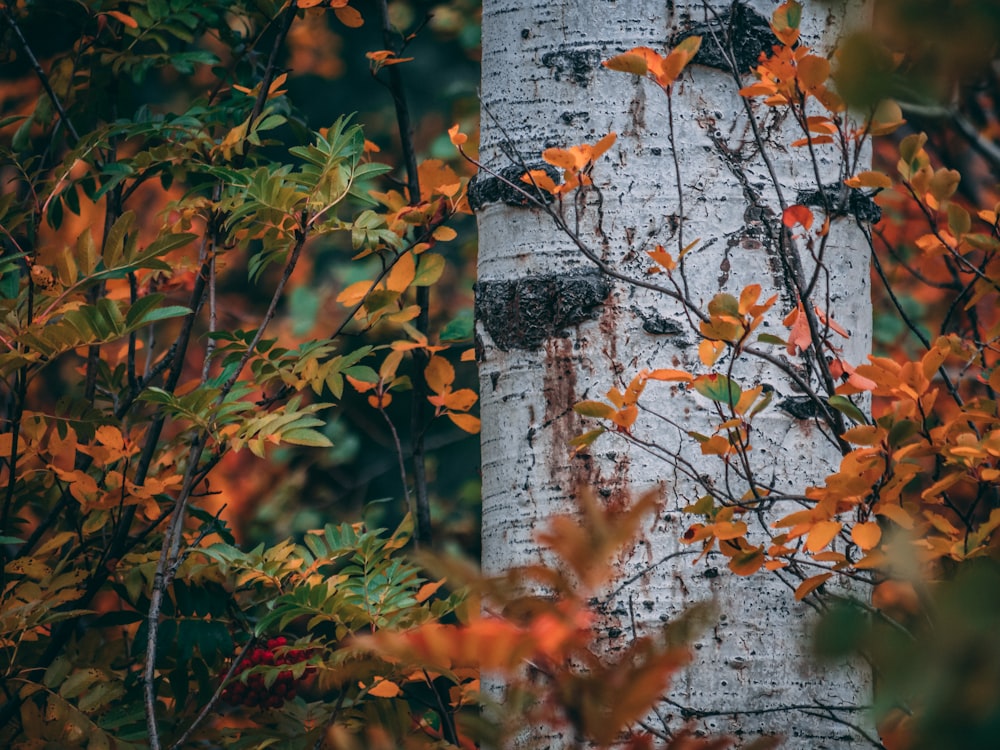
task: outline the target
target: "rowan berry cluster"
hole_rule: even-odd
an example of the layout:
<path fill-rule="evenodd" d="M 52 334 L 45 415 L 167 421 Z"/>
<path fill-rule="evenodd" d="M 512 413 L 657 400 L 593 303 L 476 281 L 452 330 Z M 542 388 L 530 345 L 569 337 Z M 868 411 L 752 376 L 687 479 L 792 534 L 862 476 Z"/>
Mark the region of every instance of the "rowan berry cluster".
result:
<path fill-rule="evenodd" d="M 277 655 L 276 650 L 281 649 L 287 645 L 287 638 L 278 637 L 267 641 L 266 647 L 256 647 L 250 650 L 236 668 L 233 681 L 222 692 L 222 699 L 232 705 L 243 705 L 248 707 L 279 708 L 288 700 L 292 700 L 297 694 L 297 686 L 302 678 L 295 679 L 291 669 L 283 669 L 269 687 L 265 685 L 265 673 L 257 671 L 247 676 L 245 681 L 237 677 L 244 672 L 259 665 L 279 667 L 288 666 L 304 661 L 308 656 L 306 652 L 301 650 L 289 650 Z"/>

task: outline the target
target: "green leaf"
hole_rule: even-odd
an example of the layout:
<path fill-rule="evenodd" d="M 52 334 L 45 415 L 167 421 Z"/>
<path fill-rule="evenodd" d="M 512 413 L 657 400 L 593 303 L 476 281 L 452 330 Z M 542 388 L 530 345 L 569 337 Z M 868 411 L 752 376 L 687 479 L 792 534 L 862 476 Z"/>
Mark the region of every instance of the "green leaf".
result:
<path fill-rule="evenodd" d="M 425 252 L 419 256 L 419 262 L 412 285 L 419 287 L 431 286 L 439 280 L 445 267 L 445 261 L 444 257 L 436 253 L 430 252 Z"/>
<path fill-rule="evenodd" d="M 867 424 L 867 420 L 863 412 L 848 398 L 842 395 L 833 395 L 827 400 L 830 406 L 848 417 L 858 424 Z"/>
<path fill-rule="evenodd" d="M 776 335 L 765 333 L 763 333 L 757 336 L 757 342 L 783 346 L 787 346 L 787 342 Z"/>
<path fill-rule="evenodd" d="M 696 377 L 692 384 L 697 392 L 713 401 L 727 405 L 733 406 L 738 402 L 742 392 L 740 386 L 725 376 L 717 373 Z"/>
<path fill-rule="evenodd" d="M 280 438 L 283 443 L 313 447 L 333 447 L 333 443 L 323 434 L 313 429 L 303 428 L 296 428 L 280 433 Z"/>
<path fill-rule="evenodd" d="M 133 227 L 135 222 L 135 215 L 133 211 L 125 211 L 114 223 L 109 231 L 105 241 L 102 253 L 102 257 L 105 267 L 109 269 L 119 267 L 125 254 L 126 237 Z"/>
<path fill-rule="evenodd" d="M 129 311 L 126 317 L 126 324 L 129 329 L 134 329 L 159 321 L 179 317 L 183 317 L 193 313 L 189 308 L 182 306 L 168 306 L 156 309 L 155 305 L 149 306 L 139 314 L 135 314 L 136 304 Z M 136 303 L 142 302 L 142 298 Z"/>
<path fill-rule="evenodd" d="M 588 431 L 569 440 L 569 445 L 578 448 L 582 448 L 590 446 L 601 435 L 606 432 L 605 428 L 601 427 L 596 429 Z"/>
<path fill-rule="evenodd" d="M 474 331 L 474 316 L 472 310 L 468 309 L 464 309 L 459 312 L 443 329 L 440 335 L 441 342 L 450 341 L 459 341 L 471 339 Z"/>
<path fill-rule="evenodd" d="M 596 418 L 611 419 L 615 413 L 615 409 L 610 405 L 602 402 L 588 400 L 577 403 L 573 407 L 574 412 L 582 416 Z"/>

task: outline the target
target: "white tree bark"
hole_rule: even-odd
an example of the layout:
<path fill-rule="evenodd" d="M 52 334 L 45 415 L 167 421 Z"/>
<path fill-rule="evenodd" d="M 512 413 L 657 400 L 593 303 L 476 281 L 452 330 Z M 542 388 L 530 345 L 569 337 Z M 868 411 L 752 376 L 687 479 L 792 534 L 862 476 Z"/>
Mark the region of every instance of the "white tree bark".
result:
<path fill-rule="evenodd" d="M 609 601 L 605 626 L 609 653 L 628 642 L 634 616 L 640 628 L 674 617 L 696 601 L 717 603 L 720 621 L 695 644 L 697 660 L 676 682 L 660 713 L 678 727 L 687 718 L 679 706 L 710 713 L 701 720 L 706 731 L 749 739 L 764 734 L 783 734 L 788 748 L 812 749 L 868 746 L 857 733 L 808 706 L 846 707 L 868 704 L 871 680 L 864 668 L 813 668 L 808 657 L 810 608 L 794 600 L 787 584 L 766 572 L 738 579 L 718 556 L 693 565 L 693 552 L 678 539 L 693 519 L 680 511 L 706 491 L 669 465 L 606 434 L 585 454 L 571 458 L 567 440 L 596 425 L 573 414 L 573 403 L 598 398 L 642 368 L 678 368 L 700 373 L 696 335 L 676 301 L 603 276 L 540 210 L 503 203 L 503 189 L 486 177 L 481 184 L 478 324 L 483 428 L 483 566 L 487 574 L 540 559 L 533 536 L 553 514 L 572 511 L 578 485 L 591 486 L 607 504 L 626 505 L 633 494 L 665 482 L 667 499 L 664 513 L 622 566 L 621 579 L 637 578 Z M 673 88 L 674 129 L 682 187 L 684 217 L 680 217 L 665 95 L 650 82 L 602 68 L 599 62 L 641 44 L 662 52 L 674 35 L 730 9 L 730 2 L 691 0 L 485 0 L 483 13 L 482 162 L 493 171 L 513 166 L 516 157 L 537 166 L 542 149 L 590 143 L 615 130 L 619 140 L 593 171 L 603 197 L 601 219 L 592 200 L 582 217 L 579 236 L 619 272 L 641 279 L 649 265 L 645 251 L 660 243 L 676 254 L 677 234 L 701 241 L 686 266 L 690 296 L 703 308 L 720 290 L 736 294 L 750 282 L 763 285 L 762 297 L 781 295 L 768 321 L 776 335 L 795 300 L 775 238 L 781 213 L 778 194 L 757 148 L 732 75 L 705 65 L 691 65 Z M 839 454 L 810 419 L 798 419 L 777 406 L 780 396 L 757 420 L 751 461 L 764 480 L 795 491 L 820 482 L 839 464 Z M 817 297 L 852 335 L 844 344 L 844 360 L 859 364 L 869 351 L 871 322 L 867 249 L 851 217 L 835 219 Z M 665 383 L 650 383 L 643 402 L 681 428 L 644 414 L 634 433 L 681 453 L 709 484 L 725 482 L 721 460 L 703 455 L 683 430 L 712 431 L 705 399 Z M 801 135 L 791 123 L 776 124 L 760 111 L 781 190 L 790 204 L 799 189 L 815 190 L 816 178 L 806 152 L 787 145 Z M 859 18 L 862 0 L 805 1 L 802 39 L 821 55 L 831 53 L 850 18 Z M 786 398 L 796 390 L 780 373 L 755 361 L 740 361 L 735 374 L 745 388 L 765 381 Z M 823 183 L 839 183 L 839 158 L 820 149 Z M 761 515 L 761 528 L 794 508 L 785 506 Z M 751 6 L 768 20 L 777 3 L 754 1 Z M 852 724 L 865 725 L 863 714 L 834 713 Z M 806 277 L 814 266 L 803 258 Z"/>

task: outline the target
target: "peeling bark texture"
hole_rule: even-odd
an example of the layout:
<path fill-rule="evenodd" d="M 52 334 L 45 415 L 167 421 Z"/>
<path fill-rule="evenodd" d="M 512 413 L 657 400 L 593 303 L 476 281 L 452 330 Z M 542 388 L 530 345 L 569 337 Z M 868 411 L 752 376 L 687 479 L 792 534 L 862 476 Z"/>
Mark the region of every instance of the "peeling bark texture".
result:
<path fill-rule="evenodd" d="M 689 390 L 651 381 L 634 433 L 676 453 L 702 476 L 693 477 L 611 435 L 602 435 L 587 453 L 572 456 L 566 441 L 596 425 L 572 412 L 574 402 L 603 395 L 645 367 L 705 372 L 697 353 L 698 334 L 677 302 L 647 289 L 603 277 L 541 210 L 505 199 L 501 181 L 483 176 L 476 201 L 480 235 L 477 338 L 480 357 L 483 471 L 483 566 L 487 574 L 545 559 L 534 537 L 554 514 L 575 511 L 576 487 L 588 484 L 608 506 L 622 507 L 651 486 L 666 484 L 665 509 L 620 564 L 621 581 L 635 579 L 607 598 L 601 630 L 610 656 L 626 647 L 634 631 L 660 627 L 695 602 L 712 601 L 720 614 L 717 623 L 694 644 L 695 662 L 676 678 L 659 713 L 674 729 L 696 716 L 702 731 L 750 740 L 762 735 L 782 734 L 789 750 L 843 750 L 868 746 L 848 725 L 790 706 L 843 708 L 870 704 L 870 674 L 859 665 L 813 667 L 808 649 L 812 614 L 773 573 L 737 578 L 717 553 L 696 563 L 679 536 L 695 519 L 682 511 L 710 488 L 739 482 L 716 457 L 703 456 L 686 430 L 710 434 L 717 424 L 703 398 Z M 660 244 L 671 251 L 700 238 L 684 260 L 689 298 L 703 309 L 719 291 L 737 295 L 747 284 L 761 283 L 763 298 L 780 295 L 761 330 L 783 335 L 782 319 L 796 303 L 794 277 L 814 278 L 815 259 L 793 253 L 781 221 L 781 201 L 809 203 L 817 214 L 844 201 L 816 185 L 840 185 L 839 158 L 831 145 L 817 145 L 815 170 L 806 150 L 788 146 L 801 135 L 795 123 L 761 107 L 755 114 L 779 184 L 775 186 L 751 129 L 732 74 L 716 65 L 719 48 L 704 38 L 705 57 L 687 69 L 673 88 L 673 130 L 683 203 L 678 198 L 666 97 L 650 83 L 602 68 L 600 61 L 639 45 L 659 50 L 703 24 L 721 39 L 731 32 L 741 71 L 771 44 L 758 18 L 769 18 L 779 0 L 615 0 L 483 0 L 483 55 L 481 160 L 489 171 L 519 179 L 524 167 L 513 155 L 539 155 L 546 147 L 593 143 L 612 130 L 619 139 L 592 171 L 601 198 L 563 202 L 564 215 L 583 243 L 619 274 L 647 279 L 648 251 Z M 755 418 L 750 465 L 762 481 L 790 494 L 819 483 L 839 465 L 840 454 L 817 427 L 815 418 L 795 414 L 801 394 L 784 373 L 757 360 L 739 359 L 731 375 L 746 388 L 765 383 L 779 396 Z M 856 190 L 846 196 L 846 214 L 834 213 L 813 298 L 852 336 L 838 341 L 847 362 L 862 363 L 870 349 L 869 254 L 856 222 L 875 220 L 868 195 Z M 819 54 L 830 55 L 850 21 L 863 24 L 864 0 L 804 0 L 802 39 Z M 773 519 L 800 507 L 781 502 L 747 519 L 758 541 L 766 540 Z M 833 711 L 844 722 L 867 728 L 863 712 Z M 536 744 L 556 748 L 573 746 L 572 738 L 544 737 Z"/>
<path fill-rule="evenodd" d="M 812 207 L 823 208 L 828 205 L 834 209 L 835 215 L 844 216 L 852 216 L 861 222 L 876 223 L 880 221 L 882 216 L 881 208 L 876 204 L 871 195 L 857 188 L 847 188 L 841 183 L 835 183 L 830 185 L 824 185 L 822 190 L 799 191 L 796 197 L 796 203 Z M 844 191 L 847 191 L 847 201 L 841 210 L 836 210 L 842 203 Z"/>
<path fill-rule="evenodd" d="M 536 349 L 551 337 L 566 337 L 568 328 L 582 323 L 595 317 L 594 312 L 610 294 L 610 284 L 600 272 L 593 270 L 563 275 L 530 276 L 511 280 L 485 281 L 478 283 L 476 291 L 476 318 L 490 335 L 495 346 L 505 352 L 513 348 Z"/>
<path fill-rule="evenodd" d="M 702 44 L 693 63 L 726 71 L 732 71 L 731 60 L 736 63 L 736 69 L 740 74 L 748 73 L 757 62 L 761 53 L 769 51 L 778 41 L 772 32 L 767 18 L 743 3 L 736 2 L 731 7 L 718 10 L 716 16 L 705 22 L 691 22 L 685 31 L 672 37 L 670 47 L 674 46 L 688 36 L 702 36 Z"/>

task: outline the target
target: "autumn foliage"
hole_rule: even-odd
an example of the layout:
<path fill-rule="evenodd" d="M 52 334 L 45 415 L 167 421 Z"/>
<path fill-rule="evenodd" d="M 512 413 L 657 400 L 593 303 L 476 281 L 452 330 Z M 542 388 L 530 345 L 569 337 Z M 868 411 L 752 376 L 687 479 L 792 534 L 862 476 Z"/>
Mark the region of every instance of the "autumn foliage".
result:
<path fill-rule="evenodd" d="M 298 64 L 316 76 L 335 75 L 343 62 L 321 55 L 371 24 L 386 30 L 365 64 L 407 123 L 405 76 L 419 34 L 457 35 L 475 23 L 474 3 L 440 3 L 430 27 L 404 14 L 409 31 L 354 0 L 66 2 L 70 31 L 46 43 L 32 3 L 0 2 L 6 55 L 19 66 L 4 84 L 0 125 L 0 386 L 4 408 L 0 422 L 0 745 L 16 748 L 263 747 L 369 748 L 499 746 L 530 725 L 600 747 L 722 748 L 735 739 L 653 731 L 646 720 L 690 657 L 688 643 L 719 614 L 700 604 L 655 632 L 630 634 L 612 659 L 601 655 L 599 630 L 619 553 L 630 548 L 665 501 L 657 487 L 614 511 L 581 487 L 577 515 L 554 517 L 537 537 L 546 561 L 490 579 L 456 558 L 432 554 L 444 502 L 428 477 L 424 435 L 442 435 L 446 446 L 479 431 L 470 316 L 455 309 L 470 207 L 466 189 L 476 161 L 474 117 L 448 130 L 440 117 L 419 151 L 409 131 L 382 136 L 400 150 L 399 164 L 367 136 L 377 129 L 343 112 L 318 127 L 292 103 Z M 794 596 L 826 612 L 815 640 L 819 656 L 864 655 L 879 675 L 873 713 L 883 734 L 872 746 L 897 748 L 994 747 L 1000 729 L 997 533 L 1000 523 L 1000 299 L 1000 197 L 996 193 L 995 117 L 971 130 L 985 162 L 948 162 L 948 134 L 916 128 L 890 91 L 859 100 L 858 58 L 883 60 L 889 76 L 920 68 L 920 50 L 854 38 L 830 61 L 799 39 L 803 6 L 788 0 L 770 17 L 774 43 L 737 88 L 753 117 L 788 117 L 802 133 L 790 146 L 811 161 L 818 146 L 834 148 L 843 166 L 840 186 L 817 186 L 819 200 L 783 204 L 775 216 L 789 242 L 821 259 L 832 221 L 856 219 L 868 242 L 879 287 L 878 353 L 863 363 L 844 359 L 838 313 L 810 286 L 785 310 L 756 283 L 698 305 L 684 294 L 683 273 L 702 240 L 648 250 L 647 278 L 690 315 L 701 369 L 645 368 L 608 381 L 606 394 L 569 406 L 593 424 L 565 447 L 570 454 L 613 439 L 657 445 L 637 427 L 647 389 L 673 388 L 694 394 L 714 422 L 711 432 L 686 432 L 706 461 L 721 462 L 738 480 L 689 504 L 683 541 L 703 557 L 720 553 L 733 575 L 785 575 Z M 272 467 L 297 455 L 302 474 L 345 441 L 385 429 L 378 452 L 398 494 L 382 523 L 322 522 L 249 545 L 239 524 L 247 487 L 286 495 Z M 733 364 L 757 357 L 797 377 L 807 417 L 841 452 L 840 468 L 821 484 L 782 494 L 750 469 L 762 414 L 780 407 L 765 384 L 739 382 Z M 615 269 L 576 238 L 567 212 L 596 192 L 617 137 L 609 132 L 595 141 L 548 148 L 508 184 L 531 210 L 543 212 L 605 273 Z M 602 74 L 640 76 L 669 101 L 704 43 L 692 35 L 667 50 L 639 47 L 605 58 Z M 763 533 L 752 527 L 760 507 L 786 507 Z M 974 91 L 978 108 L 995 107 L 996 85 Z M 742 747 L 774 747 L 780 738 L 764 737 Z M 864 161 L 874 139 L 877 169 Z"/>

